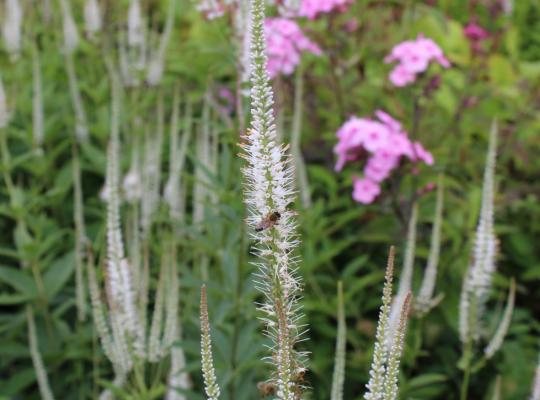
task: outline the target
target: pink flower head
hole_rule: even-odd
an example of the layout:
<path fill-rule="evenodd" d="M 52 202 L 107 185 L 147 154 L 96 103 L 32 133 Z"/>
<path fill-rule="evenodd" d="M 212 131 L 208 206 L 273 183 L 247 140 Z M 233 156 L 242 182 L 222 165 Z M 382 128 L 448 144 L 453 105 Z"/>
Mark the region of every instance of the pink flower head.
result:
<path fill-rule="evenodd" d="M 430 166 L 434 164 L 434 159 L 431 153 L 424 148 L 421 143 L 417 142 L 413 142 L 413 152 L 415 160 L 419 160 Z"/>
<path fill-rule="evenodd" d="M 338 160 L 335 167 L 335 171 L 340 171 L 347 161 L 353 161 L 356 157 L 355 153 L 361 151 L 365 135 L 366 128 L 365 127 L 369 120 L 355 117 L 351 117 L 337 132 L 336 134 L 339 140 L 333 151 L 338 155 Z"/>
<path fill-rule="evenodd" d="M 487 39 L 489 37 L 489 33 L 483 28 L 481 26 L 474 22 L 469 22 L 464 29 L 464 33 L 467 38 L 472 41 L 479 41 Z"/>
<path fill-rule="evenodd" d="M 444 55 L 442 50 L 431 38 L 425 38 L 421 33 L 416 40 L 405 41 L 395 46 L 390 53 L 385 59 L 386 63 L 397 61 L 398 63 L 390 73 L 389 78 L 392 83 L 396 86 L 401 87 L 405 86 L 415 81 L 417 76 L 428 69 L 430 62 L 436 62 L 446 69 L 451 65 Z"/>
<path fill-rule="evenodd" d="M 302 0 L 300 5 L 299 16 L 308 18 L 312 20 L 317 18 L 320 14 L 325 13 L 329 13 L 336 10 L 342 12 L 346 10 L 348 5 L 353 2 L 351 0 Z"/>
<path fill-rule="evenodd" d="M 370 152 L 375 152 L 379 150 L 384 149 L 388 144 L 388 140 L 390 135 L 390 131 L 387 126 L 379 122 L 368 120 L 364 128 L 365 128 L 363 142 L 363 147 Z"/>
<path fill-rule="evenodd" d="M 353 178 L 353 194 L 352 196 L 354 200 L 363 204 L 371 204 L 380 193 L 380 188 L 379 184 L 369 179 L 365 178 Z"/>
<path fill-rule="evenodd" d="M 402 127 L 401 123 L 395 119 L 390 115 L 382 110 L 379 109 L 375 111 L 375 116 L 383 123 L 393 132 L 400 132 Z"/>
<path fill-rule="evenodd" d="M 408 137 L 407 132 L 403 131 L 401 123 L 387 113 L 379 109 L 375 113 L 377 120 L 366 118 L 351 117 L 347 122 L 340 127 L 336 134 L 339 140 L 333 151 L 337 154 L 336 171 L 340 171 L 344 166 L 346 162 L 357 160 L 365 153 L 369 156 L 364 168 L 364 178 L 354 178 L 354 184 L 353 199 L 361 203 L 370 204 L 380 193 L 380 184 L 399 166 L 402 157 L 406 157 L 413 162 L 421 161 L 428 165 L 432 165 L 434 161 L 432 154 L 428 151 L 418 142 L 411 142 Z"/>
<path fill-rule="evenodd" d="M 393 169 L 398 166 L 399 160 L 399 156 L 387 150 L 381 150 L 376 153 L 371 157 L 369 159 L 364 169 L 364 173 L 366 177 L 376 182 L 381 182 L 387 178 L 390 174 Z"/>
<path fill-rule="evenodd" d="M 270 76 L 273 77 L 280 73 L 287 75 L 291 74 L 300 62 L 300 52 L 306 51 L 316 55 L 321 55 L 322 51 L 317 45 L 305 36 L 296 22 L 285 18 L 267 18 L 265 21 L 265 30 L 267 46 L 267 53 L 268 59 L 267 66 Z"/>

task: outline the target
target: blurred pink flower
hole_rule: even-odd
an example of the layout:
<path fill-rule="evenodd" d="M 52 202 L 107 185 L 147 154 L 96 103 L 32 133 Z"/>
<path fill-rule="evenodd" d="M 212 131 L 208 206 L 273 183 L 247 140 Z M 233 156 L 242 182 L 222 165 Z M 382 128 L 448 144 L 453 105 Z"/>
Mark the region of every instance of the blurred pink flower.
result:
<path fill-rule="evenodd" d="M 407 134 L 402 128 L 401 123 L 387 113 L 378 109 L 375 113 L 377 120 L 366 118 L 352 117 L 341 126 L 337 132 L 338 142 L 334 148 L 337 158 L 335 170 L 340 172 L 347 162 L 357 160 L 364 154 L 369 154 L 364 169 L 364 179 L 355 178 L 353 197 L 356 201 L 366 204 L 371 203 L 380 191 L 379 184 L 389 177 L 393 170 L 399 166 L 402 157 L 406 157 L 413 162 L 422 162 L 431 166 L 434 162 L 433 155 L 418 142 L 411 142 Z"/>
<path fill-rule="evenodd" d="M 397 61 L 398 63 L 389 74 L 389 79 L 395 86 L 402 87 L 407 85 L 415 81 L 417 76 L 428 69 L 430 62 L 436 62 L 446 69 L 451 65 L 444 55 L 440 47 L 431 38 L 425 38 L 421 33 L 416 40 L 405 41 L 396 45 L 385 59 L 386 64 Z"/>
<path fill-rule="evenodd" d="M 267 45 L 267 52 L 268 60 L 267 65 L 270 76 L 273 77 L 280 73 L 287 75 L 291 74 L 300 62 L 300 52 L 306 51 L 316 55 L 321 55 L 322 51 L 317 45 L 304 35 L 297 23 L 291 20 L 284 18 L 267 18 L 265 21 L 265 30 Z"/>
<path fill-rule="evenodd" d="M 432 155 L 429 151 L 425 150 L 421 143 L 417 142 L 414 142 L 413 147 L 413 153 L 416 160 L 419 160 L 430 166 L 434 164 L 434 159 Z"/>
<path fill-rule="evenodd" d="M 376 182 L 381 182 L 388 177 L 391 171 L 398 165 L 399 161 L 399 156 L 390 151 L 386 150 L 380 150 L 370 157 L 364 169 L 364 173 L 366 177 Z"/>
<path fill-rule="evenodd" d="M 380 186 L 375 182 L 369 179 L 365 178 L 353 178 L 353 194 L 352 196 L 355 201 L 365 204 L 369 204 L 373 202 L 376 197 L 380 194 Z"/>
<path fill-rule="evenodd" d="M 342 12 L 346 10 L 348 5 L 353 2 L 350 0 L 302 0 L 299 12 L 299 16 L 308 18 L 312 20 L 316 18 L 323 13 L 329 13 L 336 10 Z"/>
<path fill-rule="evenodd" d="M 489 33 L 483 28 L 481 26 L 474 22 L 469 22 L 465 28 L 464 29 L 464 33 L 467 38 L 472 41 L 480 41 L 488 38 L 489 37 Z"/>

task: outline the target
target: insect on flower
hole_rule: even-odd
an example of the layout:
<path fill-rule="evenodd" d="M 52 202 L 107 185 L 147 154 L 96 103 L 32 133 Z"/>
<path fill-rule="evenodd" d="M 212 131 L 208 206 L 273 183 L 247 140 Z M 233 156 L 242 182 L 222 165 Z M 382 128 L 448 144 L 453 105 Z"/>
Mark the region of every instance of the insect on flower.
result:
<path fill-rule="evenodd" d="M 275 384 L 271 382 L 258 382 L 257 385 L 257 389 L 258 389 L 261 396 L 264 397 L 275 395 L 277 389 Z"/>
<path fill-rule="evenodd" d="M 256 227 L 255 230 L 256 232 L 260 232 L 264 230 L 268 229 L 276 225 L 280 218 L 281 218 L 281 214 L 277 211 L 273 211 L 263 218 Z"/>

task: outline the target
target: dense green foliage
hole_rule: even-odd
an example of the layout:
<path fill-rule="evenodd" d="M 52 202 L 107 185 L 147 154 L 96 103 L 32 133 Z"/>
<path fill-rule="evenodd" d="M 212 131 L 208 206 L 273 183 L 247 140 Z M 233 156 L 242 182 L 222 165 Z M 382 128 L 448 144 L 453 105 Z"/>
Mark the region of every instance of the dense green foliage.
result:
<path fill-rule="evenodd" d="M 500 352 L 472 377 L 469 399 L 489 399 L 497 375 L 502 379 L 502 399 L 525 399 L 529 395 L 537 358 L 540 330 L 540 253 L 535 245 L 540 235 L 540 157 L 540 114 L 540 5 L 532 0 L 516 1 L 512 14 L 496 13 L 481 1 L 451 0 L 429 1 L 355 1 L 347 12 L 300 23 L 307 35 L 319 44 L 324 55 L 304 57 L 296 75 L 278 77 L 274 83 L 284 139 L 289 142 L 293 117 L 296 79 L 302 74 L 304 84 L 301 147 L 306 164 L 311 200 L 309 207 L 298 202 L 303 303 L 309 339 L 300 345 L 310 352 L 307 399 L 328 399 L 330 395 L 337 325 L 337 281 L 343 281 L 347 332 L 347 354 L 344 399 L 360 399 L 367 383 L 387 250 L 396 244 L 398 277 L 411 203 L 419 189 L 445 174 L 445 205 L 437 293 L 444 292 L 444 300 L 423 319 L 410 319 L 400 385 L 400 399 L 458 399 L 463 374 L 458 365 L 462 350 L 457 329 L 459 294 L 470 257 L 481 198 L 481 186 L 489 128 L 493 117 L 499 120 L 499 158 L 497 166 L 496 232 L 501 243 L 489 317 L 495 327 L 503 308 L 511 277 L 517 281 L 516 308 L 508 335 Z M 0 398 L 37 399 L 39 393 L 29 350 L 26 305 L 33 305 L 40 346 L 53 393 L 60 399 L 93 399 L 114 376 L 94 331 L 89 303 L 86 321 L 78 321 L 75 299 L 75 255 L 73 155 L 76 148 L 81 161 L 86 231 L 99 267 L 104 259 L 106 206 L 98 197 L 104 183 L 107 143 L 110 132 L 110 79 L 105 60 L 117 56 L 113 43 L 116 30 L 124 24 L 128 1 L 105 1 L 105 29 L 96 41 L 83 40 L 73 57 L 91 132 L 89 141 L 77 145 L 74 133 L 75 121 L 62 49 L 61 15 L 55 2 L 51 21 L 43 22 L 40 3 L 26 2 L 24 48 L 19 60 L 11 62 L 6 52 L 0 53 L 0 73 L 12 115 L 8 126 L 0 131 Z M 218 105 L 220 88 L 236 89 L 236 63 L 233 33 L 226 17 L 206 22 L 191 2 L 184 0 L 177 7 L 175 25 L 167 51 L 165 75 L 159 87 L 125 88 L 121 114 L 122 172 L 128 172 L 133 144 L 158 128 L 157 98 L 164 98 L 167 133 L 175 88 L 179 87 L 182 110 L 192 104 L 194 138 L 209 128 L 219 136 L 219 150 L 212 169 L 201 169 L 195 139 L 191 140 L 183 176 L 186 210 L 183 223 L 174 225 L 181 281 L 180 300 L 183 340 L 175 344 L 185 350 L 193 388 L 188 399 L 203 399 L 200 374 L 198 306 L 200 285 L 206 280 L 217 375 L 224 400 L 258 399 L 257 383 L 268 378 L 268 365 L 261 361 L 266 349 L 255 304 L 258 299 L 249 252 L 250 240 L 245 228 L 240 169 L 244 161 L 236 155 L 241 125 L 237 114 L 222 113 Z M 357 204 L 351 197 L 351 177 L 358 172 L 352 164 L 339 174 L 334 171 L 335 132 L 350 115 L 368 116 L 380 108 L 394 116 L 435 155 L 434 167 L 423 166 L 413 175 L 411 165 L 403 165 L 383 186 L 383 193 L 372 206 Z M 391 67 L 382 61 L 394 45 L 421 32 L 437 41 L 453 65 L 449 70 L 435 69 L 441 79 L 438 88 L 425 92 L 428 81 L 397 90 L 386 78 Z M 427 257 L 436 192 L 427 192 L 420 197 L 414 284 L 418 288 Z M 43 83 L 45 141 L 39 148 L 32 139 L 32 43 L 39 47 Z M 158 263 L 172 233 L 167 206 L 162 203 L 156 216 L 150 242 L 153 265 Z M 491 33 L 474 54 L 462 29 L 472 17 Z M 193 219 L 194 191 L 202 175 L 210 196 L 205 200 L 203 220 Z M 167 1 L 149 0 L 144 9 L 161 32 Z M 166 364 L 146 373 L 162 383 Z M 82 1 L 73 1 L 74 18 L 82 24 Z M 165 183 L 169 162 L 168 143 L 165 139 L 163 171 Z M 350 31 L 344 27 L 354 17 L 358 25 Z M 243 98 L 244 115 L 249 113 L 248 98 Z M 132 210 L 127 205 L 123 209 L 126 220 Z M 156 269 L 150 286 L 158 285 Z M 158 398 L 165 389 L 157 383 Z"/>

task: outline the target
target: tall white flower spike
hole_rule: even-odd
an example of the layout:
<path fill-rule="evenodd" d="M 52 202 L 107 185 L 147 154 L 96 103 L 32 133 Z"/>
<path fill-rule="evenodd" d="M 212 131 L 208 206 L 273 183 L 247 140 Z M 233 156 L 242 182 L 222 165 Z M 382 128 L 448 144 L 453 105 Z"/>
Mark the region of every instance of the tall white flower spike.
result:
<path fill-rule="evenodd" d="M 275 366 L 274 382 L 277 388 L 277 398 L 284 400 L 296 400 L 302 390 L 301 376 L 305 373 L 304 361 L 305 355 L 295 350 L 295 345 L 303 334 L 303 328 L 300 324 L 301 315 L 298 303 L 298 295 L 300 283 L 296 275 L 298 259 L 291 254 L 297 246 L 295 214 L 289 207 L 295 198 L 293 186 L 294 174 L 290 158 L 287 153 L 288 147 L 277 142 L 273 103 L 273 93 L 266 67 L 266 44 L 264 34 L 265 0 L 251 0 L 251 112 L 252 118 L 251 127 L 243 137 L 242 147 L 244 151 L 242 155 L 248 162 L 243 171 L 245 178 L 245 202 L 248 208 L 247 222 L 257 243 L 254 252 L 259 257 L 255 265 L 259 268 L 257 287 L 264 295 L 264 302 L 260 308 L 265 314 L 263 320 L 266 325 L 266 331 L 272 342 L 272 356 L 270 360 Z"/>
<path fill-rule="evenodd" d="M 208 400 L 217 400 L 220 395 L 220 389 L 215 374 L 215 370 L 213 361 L 209 318 L 207 301 L 206 286 L 202 285 L 201 290 L 200 317 L 201 331 L 201 357 L 202 369 L 204 380 L 205 390 Z"/>
<path fill-rule="evenodd" d="M 472 262 L 465 277 L 461 294 L 459 313 L 459 330 L 462 343 L 479 339 L 481 330 L 481 322 L 487 300 L 491 290 L 492 278 L 496 268 L 496 260 L 497 242 L 494 231 L 494 175 L 496 159 L 497 133 L 497 125 L 494 121 L 491 129 L 483 182 L 482 201 L 478 225 L 476 231 Z"/>
<path fill-rule="evenodd" d="M 343 400 L 343 388 L 345 376 L 346 350 L 346 326 L 343 293 L 343 286 L 340 280 L 338 283 L 338 322 L 336 343 L 334 368 L 333 375 L 331 395 L 331 400 Z"/>
<path fill-rule="evenodd" d="M 444 186 L 442 176 L 438 178 L 437 190 L 437 194 L 434 219 L 432 228 L 430 249 L 426 268 L 424 272 L 423 280 L 417 297 L 414 303 L 414 310 L 420 315 L 424 315 L 435 306 L 442 299 L 442 295 L 434 296 L 440 250 L 442 220 L 444 191 Z"/>
<path fill-rule="evenodd" d="M 389 254 L 385 277 L 385 282 L 383 290 L 382 303 L 379 314 L 372 362 L 370 370 L 370 378 L 368 384 L 366 385 L 367 391 L 363 397 L 367 400 L 396 400 L 398 392 L 398 377 L 400 360 L 403 350 L 406 331 L 406 327 L 411 303 L 412 295 L 410 290 L 406 295 L 403 301 L 396 330 L 389 341 L 387 332 L 390 327 L 389 323 L 392 300 L 392 286 L 394 263 L 394 248 L 391 247 Z"/>

